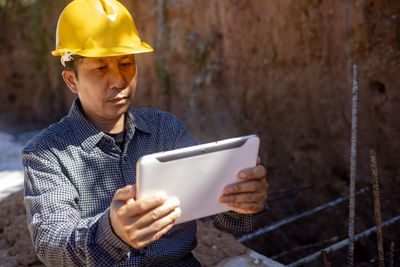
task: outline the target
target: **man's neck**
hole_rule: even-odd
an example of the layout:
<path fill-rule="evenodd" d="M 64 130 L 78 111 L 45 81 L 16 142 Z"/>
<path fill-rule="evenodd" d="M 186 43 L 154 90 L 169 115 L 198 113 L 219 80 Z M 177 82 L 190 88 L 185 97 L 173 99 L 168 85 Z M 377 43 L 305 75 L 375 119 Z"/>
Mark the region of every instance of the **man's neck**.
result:
<path fill-rule="evenodd" d="M 123 132 L 125 127 L 125 118 L 126 114 L 125 113 L 121 115 L 118 119 L 112 119 L 96 118 L 87 114 L 81 104 L 80 102 L 78 106 L 84 116 L 97 128 L 101 131 L 107 133 L 111 133 L 111 134 Z"/>
<path fill-rule="evenodd" d="M 110 133 L 113 134 L 123 132 L 123 131 L 125 127 L 125 114 L 124 114 L 116 121 L 106 121 L 94 120 L 90 119 L 93 124 L 100 130 L 106 133 Z"/>

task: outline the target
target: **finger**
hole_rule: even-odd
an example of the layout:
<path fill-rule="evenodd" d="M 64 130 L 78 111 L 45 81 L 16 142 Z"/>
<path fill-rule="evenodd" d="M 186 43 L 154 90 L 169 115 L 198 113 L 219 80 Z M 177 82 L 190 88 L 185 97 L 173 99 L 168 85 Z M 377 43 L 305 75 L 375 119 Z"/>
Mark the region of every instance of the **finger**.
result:
<path fill-rule="evenodd" d="M 131 198 L 130 198 L 124 202 L 127 204 L 133 203 L 135 201 L 134 198 L 136 195 L 136 185 L 133 185 L 132 191 L 133 189 L 134 193 L 135 196 Z"/>
<path fill-rule="evenodd" d="M 249 192 L 262 192 L 267 190 L 268 186 L 268 185 L 265 179 L 261 179 L 263 180 L 252 180 L 231 184 L 224 187 L 224 194 L 229 195 L 229 194 L 233 194 Z"/>
<path fill-rule="evenodd" d="M 180 208 L 176 208 L 171 212 L 167 215 L 153 222 L 150 226 L 146 228 L 142 231 L 144 237 L 145 236 L 150 236 L 155 235 L 159 232 L 163 231 L 163 229 L 169 225 L 174 223 L 176 219 L 180 216 L 182 212 Z"/>
<path fill-rule="evenodd" d="M 252 193 L 243 193 L 232 195 L 224 195 L 220 197 L 220 202 L 225 203 L 249 203 L 258 202 L 262 203 L 267 199 L 267 195 L 266 192 L 254 192 Z"/>
<path fill-rule="evenodd" d="M 139 249 L 144 247 L 157 240 L 162 236 L 168 232 L 174 225 L 175 224 L 171 223 L 163 228 L 162 230 L 154 234 L 153 234 L 143 237 L 144 238 L 140 241 L 135 243 L 137 244 L 132 246 L 138 249 Z"/>
<path fill-rule="evenodd" d="M 242 170 L 238 173 L 238 178 L 243 180 L 256 179 L 262 179 L 266 177 L 266 170 L 264 166 L 262 165 L 257 165 L 257 166 L 250 168 Z"/>
<path fill-rule="evenodd" d="M 150 211 L 136 221 L 138 228 L 142 228 L 150 225 L 156 222 L 161 220 L 165 217 L 170 214 L 175 215 L 171 213 L 180 208 L 179 207 L 180 203 L 178 199 L 169 199 L 167 202 L 160 206 Z"/>
<path fill-rule="evenodd" d="M 136 186 L 132 185 L 128 185 L 124 187 L 117 190 L 114 196 L 114 200 L 121 201 L 126 201 L 136 196 Z"/>
<path fill-rule="evenodd" d="M 245 203 L 239 204 L 235 203 L 231 203 L 231 205 L 228 205 L 234 208 L 233 211 L 244 214 L 252 214 L 257 213 L 263 210 L 263 205 L 262 205 L 258 203 Z"/>
<path fill-rule="evenodd" d="M 261 158 L 259 157 L 257 157 L 257 161 L 256 165 L 260 165 L 261 163 Z"/>
<path fill-rule="evenodd" d="M 167 199 L 167 195 L 165 194 L 159 194 L 154 196 L 143 199 L 137 200 L 125 206 L 126 212 L 128 216 L 134 216 L 141 215 L 150 211 L 151 210 L 156 208 L 164 204 Z"/>
<path fill-rule="evenodd" d="M 174 222 L 181 214 L 181 209 L 177 207 L 174 211 L 160 219 L 152 223 L 150 226 L 136 231 L 135 235 L 139 236 L 138 237 L 136 243 L 140 246 L 146 245 L 158 239 L 170 230 L 174 224 Z"/>

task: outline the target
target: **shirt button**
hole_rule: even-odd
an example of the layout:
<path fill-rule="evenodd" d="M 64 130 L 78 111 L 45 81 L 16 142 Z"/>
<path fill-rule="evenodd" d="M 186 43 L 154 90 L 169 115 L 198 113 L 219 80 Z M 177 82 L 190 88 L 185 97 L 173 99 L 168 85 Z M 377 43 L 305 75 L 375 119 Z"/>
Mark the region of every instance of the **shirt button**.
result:
<path fill-rule="evenodd" d="M 123 259 L 125 261 L 129 260 L 130 256 L 130 252 L 126 254 Z"/>
<path fill-rule="evenodd" d="M 128 156 L 124 156 L 123 159 L 125 161 L 127 161 L 128 158 L 126 157 Z"/>

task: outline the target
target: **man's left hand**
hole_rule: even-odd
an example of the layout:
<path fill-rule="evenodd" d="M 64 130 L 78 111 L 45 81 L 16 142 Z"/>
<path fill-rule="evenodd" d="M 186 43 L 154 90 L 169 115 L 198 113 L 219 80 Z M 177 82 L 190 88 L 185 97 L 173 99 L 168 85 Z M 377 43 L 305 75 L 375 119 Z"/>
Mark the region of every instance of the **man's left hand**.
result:
<path fill-rule="evenodd" d="M 256 167 L 245 169 L 238 173 L 238 178 L 244 181 L 228 185 L 224 189 L 224 193 L 220 198 L 220 202 L 224 203 L 234 208 L 233 211 L 240 213 L 247 214 L 252 214 L 257 213 L 263 210 L 265 200 L 267 199 L 267 195 L 269 188 L 267 181 L 267 172 L 264 166 L 260 164 L 261 160 L 258 158 Z"/>

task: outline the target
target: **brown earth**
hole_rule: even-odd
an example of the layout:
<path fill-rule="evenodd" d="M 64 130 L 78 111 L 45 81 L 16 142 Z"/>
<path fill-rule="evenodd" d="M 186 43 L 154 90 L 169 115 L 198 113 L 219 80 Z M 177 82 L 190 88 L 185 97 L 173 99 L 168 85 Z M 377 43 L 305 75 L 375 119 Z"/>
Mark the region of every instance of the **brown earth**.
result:
<path fill-rule="evenodd" d="M 140 76 L 134 105 L 138 107 L 149 106 L 170 111 L 183 121 L 195 138 L 202 142 L 251 133 L 257 133 L 262 139 L 260 154 L 269 172 L 271 211 L 260 216 L 257 222 L 259 228 L 348 194 L 351 117 L 351 85 L 353 64 L 359 64 L 357 188 L 371 185 L 369 155 L 369 149 L 376 149 L 381 190 L 383 221 L 400 214 L 400 168 L 400 89 L 400 1 L 390 0 L 322 1 L 318 0 L 280 1 L 222 0 L 123 1 L 132 12 L 142 39 L 156 48 L 154 53 L 136 56 Z M 0 8 L 1 29 L 0 42 L 0 66 L 8 66 L 0 69 L 0 114 L 11 114 L 22 119 L 47 123 L 57 120 L 66 113 L 72 99 L 61 79 L 59 60 L 48 55 L 54 44 L 54 33 L 58 15 L 67 1 L 51 1 L 39 0 L 29 6 L 26 1 L 7 1 Z M 307 218 L 245 243 L 264 255 L 271 256 L 293 250 L 277 260 L 288 263 L 324 246 L 303 247 L 335 237 L 342 239 L 346 237 L 348 211 L 345 203 L 311 217 Z M 367 193 L 357 199 L 356 233 L 375 225 L 371 193 Z M 362 265 L 377 257 L 375 236 L 356 245 L 356 263 Z M 400 232 L 397 224 L 385 232 L 385 247 L 387 252 L 391 241 L 400 244 Z M 341 265 L 346 258 L 346 249 L 332 255 L 332 262 Z"/>
<path fill-rule="evenodd" d="M 0 262 L 2 267 L 27 266 L 43 266 L 37 258 L 32 243 L 27 226 L 27 222 L 23 200 L 23 191 L 12 194 L 0 202 Z"/>

